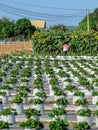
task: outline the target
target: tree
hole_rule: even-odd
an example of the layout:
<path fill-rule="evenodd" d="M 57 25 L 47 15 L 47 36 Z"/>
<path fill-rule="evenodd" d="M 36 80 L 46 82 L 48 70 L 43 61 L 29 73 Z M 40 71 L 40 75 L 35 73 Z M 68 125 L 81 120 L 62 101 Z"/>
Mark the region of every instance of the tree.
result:
<path fill-rule="evenodd" d="M 14 28 L 15 24 L 13 23 L 9 24 L 6 25 L 6 26 L 2 28 L 2 37 L 5 38 L 10 38 L 14 36 Z"/>
<path fill-rule="evenodd" d="M 22 38 L 26 39 L 31 38 L 32 35 L 36 29 L 33 25 L 32 27 L 30 20 L 29 20 L 25 18 L 20 18 L 22 19 L 18 19 L 16 22 L 14 30 L 15 31 L 15 35 L 21 38 Z"/>
<path fill-rule="evenodd" d="M 51 26 L 50 29 L 54 30 L 58 30 L 67 31 L 68 30 L 67 27 L 61 24 L 59 24 L 57 25 Z"/>
<path fill-rule="evenodd" d="M 97 30 L 98 32 L 98 8 L 96 9 L 95 9 L 93 13 L 89 13 L 89 17 L 90 29 Z M 87 17 L 86 15 L 80 23 L 79 22 L 78 29 L 81 30 L 85 30 L 86 32 L 87 28 L 87 25 L 86 27 L 87 23 Z"/>
<path fill-rule="evenodd" d="M 9 19 L 5 17 L 4 16 L 1 20 L 0 18 L 0 38 L 4 39 L 5 38 L 9 38 L 14 36 L 14 25 L 15 27 L 14 21 L 12 21 Z"/>
<path fill-rule="evenodd" d="M 97 7 L 94 11 L 94 15 L 98 18 L 98 9 Z"/>
<path fill-rule="evenodd" d="M 98 9 L 97 7 L 94 11 L 94 17 L 96 20 L 95 26 L 94 27 L 97 32 L 98 30 Z"/>

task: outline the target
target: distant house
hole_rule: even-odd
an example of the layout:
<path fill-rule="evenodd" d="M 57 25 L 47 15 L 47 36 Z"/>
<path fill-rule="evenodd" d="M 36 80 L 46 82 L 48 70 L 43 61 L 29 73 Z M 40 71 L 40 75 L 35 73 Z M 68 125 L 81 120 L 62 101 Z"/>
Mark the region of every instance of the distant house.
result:
<path fill-rule="evenodd" d="M 46 28 L 46 21 L 44 20 L 32 20 L 31 23 L 33 25 L 37 28 L 44 29 Z"/>

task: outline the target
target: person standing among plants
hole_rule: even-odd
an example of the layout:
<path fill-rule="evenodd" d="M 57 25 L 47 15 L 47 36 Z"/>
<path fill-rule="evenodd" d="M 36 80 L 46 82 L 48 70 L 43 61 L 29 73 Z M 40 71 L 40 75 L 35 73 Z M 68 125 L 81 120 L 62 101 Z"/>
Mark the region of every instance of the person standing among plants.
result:
<path fill-rule="evenodd" d="M 62 47 L 63 47 L 63 50 L 64 54 L 67 54 L 69 48 L 69 44 L 68 43 L 64 43 Z"/>

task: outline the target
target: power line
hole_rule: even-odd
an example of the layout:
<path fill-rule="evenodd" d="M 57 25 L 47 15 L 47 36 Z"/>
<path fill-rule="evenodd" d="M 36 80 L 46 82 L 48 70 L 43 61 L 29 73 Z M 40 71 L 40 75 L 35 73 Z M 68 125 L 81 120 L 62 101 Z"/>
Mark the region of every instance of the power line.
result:
<path fill-rule="evenodd" d="M 5 13 L 8 17 L 8 13 L 15 16 L 19 18 L 19 17 L 23 17 L 33 20 L 33 19 L 40 20 L 46 20 L 48 22 L 57 22 L 61 21 L 59 22 L 64 21 L 64 22 L 71 21 L 79 21 L 86 16 L 83 15 L 86 15 L 86 10 L 82 9 L 68 9 L 62 8 L 50 7 L 35 5 L 25 3 L 12 1 L 8 0 L 3 1 L 1 0 L 2 2 L 0 4 L 0 10 L 4 12 L 5 12 Z M 54 9 L 59 11 L 61 10 L 65 10 L 67 11 L 62 11 L 61 13 L 63 12 L 63 14 L 56 14 L 53 12 L 52 14 L 46 13 L 44 13 L 32 11 L 33 8 L 31 10 L 29 7 L 29 10 L 25 8 L 24 10 L 24 6 L 22 9 L 22 5 L 20 9 L 19 7 L 20 6 L 16 7 L 15 8 L 16 4 L 26 5 L 27 8 L 27 6 L 31 6 L 31 7 L 33 6 L 39 8 L 47 8 Z M 75 10 L 70 13 L 72 14 L 69 14 L 66 12 L 72 11 L 70 10 Z M 68 14 L 64 14 L 66 13 L 67 13 Z"/>
<path fill-rule="evenodd" d="M 72 15 L 57 15 L 53 14 L 55 15 L 51 14 L 49 14 L 34 12 L 30 11 L 18 8 L 17 8 L 10 6 L 2 4 L 0 4 L 0 6 L 3 10 L 7 10 L 11 13 L 15 13 L 13 14 L 18 13 L 22 13 L 20 14 L 25 15 L 32 16 L 32 15 L 39 18 L 42 17 L 47 18 L 48 16 L 48 20 L 50 18 L 56 19 L 54 18 L 59 19 L 64 18 L 69 17 L 67 18 L 72 17 L 70 18 L 77 17 L 84 17 L 79 15 L 81 13 L 79 13 Z M 6 7 L 6 8 L 5 9 L 5 7 Z"/>
<path fill-rule="evenodd" d="M 43 6 L 39 5 L 31 4 L 20 2 L 13 1 L 15 2 L 8 0 L 4 0 L 6 1 L 3 0 L 4 3 L 5 2 L 17 4 L 21 5 L 19 4 L 29 6 L 33 7 L 31 6 L 35 7 L 42 8 L 54 9 L 58 10 L 56 9 L 61 10 L 70 10 L 83 11 L 84 10 L 85 12 L 85 9 L 71 9 L 59 7 L 55 7 Z M 89 8 L 89 10 L 90 10 L 90 9 Z"/>
<path fill-rule="evenodd" d="M 64 14 L 64 15 L 50 14 L 42 13 L 31 11 L 24 9 L 13 7 L 8 5 L 2 4 L 0 3 L 1 6 L 12 9 L 16 11 L 20 11 L 24 13 L 24 12 L 31 15 L 33 14 L 46 16 L 57 17 L 71 17 L 78 15 L 78 14 L 71 15 L 67 15 L 67 16 Z"/>

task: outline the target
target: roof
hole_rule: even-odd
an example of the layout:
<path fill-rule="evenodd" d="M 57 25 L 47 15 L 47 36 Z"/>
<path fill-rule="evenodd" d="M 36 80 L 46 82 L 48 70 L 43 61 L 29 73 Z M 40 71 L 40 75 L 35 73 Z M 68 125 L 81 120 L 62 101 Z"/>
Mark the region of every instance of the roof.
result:
<path fill-rule="evenodd" d="M 37 28 L 46 28 L 46 21 L 44 20 L 32 20 L 31 23 L 33 25 Z"/>

